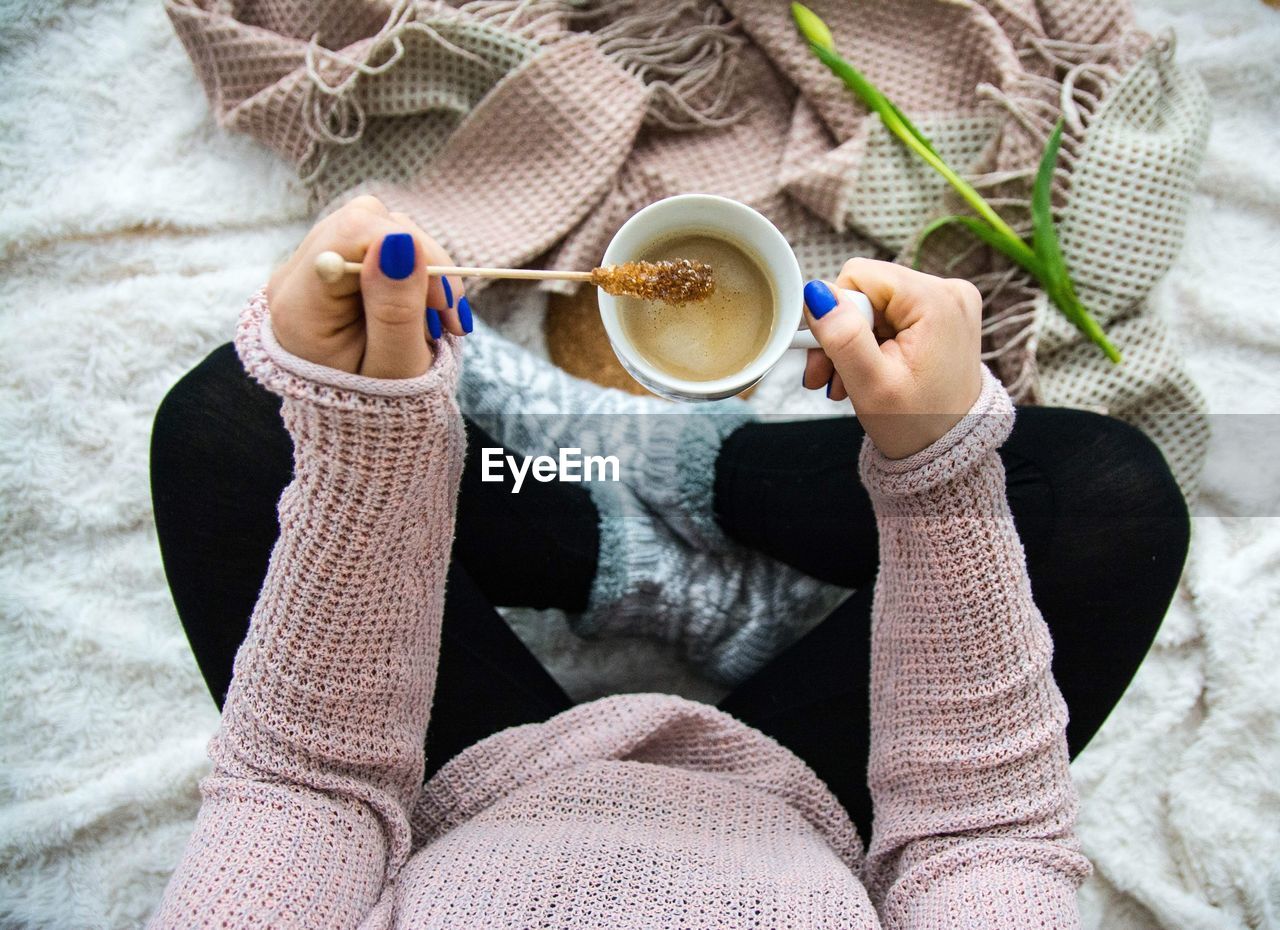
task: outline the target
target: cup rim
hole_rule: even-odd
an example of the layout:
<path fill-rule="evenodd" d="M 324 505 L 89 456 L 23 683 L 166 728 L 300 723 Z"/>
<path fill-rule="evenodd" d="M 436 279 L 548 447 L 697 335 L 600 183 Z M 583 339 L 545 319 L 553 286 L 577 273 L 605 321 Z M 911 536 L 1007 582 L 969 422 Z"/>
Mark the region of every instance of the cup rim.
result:
<path fill-rule="evenodd" d="M 713 380 L 699 381 L 680 378 L 659 369 L 640 356 L 622 331 L 615 298 L 599 288 L 597 294 L 601 320 L 612 347 L 625 368 L 645 386 L 660 394 L 688 399 L 718 399 L 736 395 L 761 379 L 784 355 L 802 319 L 798 296 L 802 283 L 800 268 L 791 245 L 773 223 L 757 210 L 734 199 L 712 194 L 693 193 L 674 195 L 647 205 L 627 220 L 613 236 L 606 250 L 602 263 L 608 265 L 633 259 L 635 255 L 619 255 L 618 250 L 637 226 L 653 222 L 653 214 L 668 211 L 678 204 L 705 205 L 737 213 L 744 222 L 753 224 L 757 232 L 776 246 L 776 256 L 758 255 L 776 291 L 775 327 L 769 341 L 753 361 L 736 373 Z M 756 253 L 763 251 L 752 246 Z"/>

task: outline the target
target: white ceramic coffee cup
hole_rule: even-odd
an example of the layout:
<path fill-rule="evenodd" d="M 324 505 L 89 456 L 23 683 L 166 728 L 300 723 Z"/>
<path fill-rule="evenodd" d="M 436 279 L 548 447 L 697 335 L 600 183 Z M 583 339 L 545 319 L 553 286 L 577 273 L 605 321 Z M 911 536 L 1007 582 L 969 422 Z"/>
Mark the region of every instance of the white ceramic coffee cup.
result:
<path fill-rule="evenodd" d="M 819 347 L 810 331 L 803 329 L 803 280 L 797 259 L 785 237 L 766 217 L 743 203 L 717 195 L 687 194 L 665 198 L 642 209 L 625 222 L 612 239 L 602 261 L 605 266 L 637 259 L 651 244 L 681 233 L 704 234 L 733 242 L 759 261 L 771 282 L 775 298 L 774 319 L 769 339 L 759 355 L 740 371 L 726 377 L 705 381 L 682 379 L 660 369 L 643 358 L 628 339 L 620 322 L 618 300 L 600 289 L 597 294 L 601 318 L 612 347 L 621 364 L 640 383 L 654 393 L 681 401 L 708 401 L 731 397 L 756 384 L 782 357 L 788 349 L 807 349 Z M 870 302 L 862 293 L 845 290 L 870 323 L 873 317 Z"/>

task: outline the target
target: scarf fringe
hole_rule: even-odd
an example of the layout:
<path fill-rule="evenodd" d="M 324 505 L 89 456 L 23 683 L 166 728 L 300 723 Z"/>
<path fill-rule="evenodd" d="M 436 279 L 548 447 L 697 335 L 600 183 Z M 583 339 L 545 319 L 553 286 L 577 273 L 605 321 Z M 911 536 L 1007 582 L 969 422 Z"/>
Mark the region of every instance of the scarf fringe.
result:
<path fill-rule="evenodd" d="M 1020 51 L 1021 59 L 1040 58 L 1045 73 L 1028 72 L 1006 89 L 985 83 L 977 88 L 978 97 L 1004 109 L 1011 121 L 1003 131 L 1021 132 L 1020 144 L 1040 153 L 1060 116 L 1064 123 L 1063 138 L 1053 182 L 1053 203 L 1064 203 L 1086 131 L 1109 92 L 1132 62 L 1124 42 L 1082 43 L 1032 37 Z M 972 277 L 987 306 L 1009 300 L 999 311 L 984 316 L 982 331 L 985 344 L 994 346 L 983 353 L 984 361 L 1001 364 L 1009 393 L 1016 401 L 1034 400 L 1038 378 L 1034 355 L 1037 307 L 1045 298 L 1037 282 L 1025 271 L 1011 263 L 1000 269 Z M 1029 236 L 1031 223 L 1030 189 L 1038 167 L 1038 156 L 1020 170 L 993 170 L 967 178 L 1022 237 Z M 1142 54 L 1166 57 L 1172 54 L 1171 37 L 1151 42 Z M 949 268 L 965 260 L 979 248 L 977 243 L 949 261 Z M 1022 192 L 1009 194 L 1013 184 Z M 1008 367 L 1021 362 L 1014 371 Z"/>
<path fill-rule="evenodd" d="M 745 113 L 731 110 L 736 89 L 737 49 L 745 43 L 736 22 L 720 4 L 703 0 L 680 0 L 656 5 L 639 0 L 474 0 L 459 7 L 457 12 L 544 44 L 589 32 L 600 51 L 651 90 L 647 120 L 676 131 L 728 125 L 738 121 Z"/>
<path fill-rule="evenodd" d="M 1124 72 L 1119 62 L 1123 51 L 1119 42 L 1081 43 L 1033 37 L 1019 53 L 1022 60 L 1038 57 L 1054 74 L 1037 74 L 1029 71 L 1006 90 L 985 83 L 976 88 L 978 97 L 1004 109 L 1023 134 L 1023 143 L 1035 151 L 1042 151 L 1059 117 L 1065 122 L 1054 183 L 1055 198 L 1059 203 L 1066 192 L 1085 132 L 1109 90 Z M 1038 158 L 1024 169 L 995 171 L 974 176 L 969 180 L 976 188 L 1005 190 L 1010 182 L 1024 182 L 1025 196 L 989 198 L 994 205 L 1006 206 L 1030 216 L 1030 183 L 1038 167 Z"/>
<path fill-rule="evenodd" d="M 331 148 L 356 144 L 364 134 L 367 116 L 355 92 L 360 82 L 392 69 L 405 56 L 405 35 L 419 34 L 454 54 L 491 69 L 484 59 L 448 40 L 435 26 L 449 20 L 483 23 L 544 46 L 572 36 L 591 34 L 601 52 L 650 89 L 647 121 L 675 131 L 727 126 L 740 120 L 748 111 L 734 107 L 739 49 L 745 42 L 736 22 L 719 4 L 705 0 L 685 0 L 657 5 L 631 0 L 474 0 L 455 8 L 439 0 L 395 0 L 380 31 L 365 41 L 358 57 L 323 47 L 314 35 L 305 51 L 306 82 L 302 104 L 303 123 L 312 142 L 300 168 L 302 182 L 311 187 L 323 175 Z M 597 22 L 601 28 L 586 32 Z"/>
<path fill-rule="evenodd" d="M 355 57 L 324 47 L 314 35 L 305 50 L 305 66 L 308 78 L 303 94 L 302 111 L 304 129 L 311 139 L 311 144 L 299 167 L 300 179 L 305 186 L 314 188 L 324 174 L 332 147 L 353 145 L 362 139 L 366 124 L 365 110 L 354 93 L 361 79 L 374 77 L 393 68 L 405 55 L 404 36 L 409 33 L 421 35 L 451 52 L 486 68 L 498 70 L 482 57 L 453 43 L 438 31 L 430 20 L 418 18 L 425 10 L 438 21 L 441 10 L 457 12 L 441 3 L 425 4 L 412 0 L 395 0 L 382 28 L 367 40 L 361 56 Z"/>
<path fill-rule="evenodd" d="M 634 0 L 605 0 L 592 6 L 589 16 L 603 17 L 608 24 L 592 32 L 602 52 L 651 89 L 649 120 L 672 130 L 727 126 L 743 118 L 746 110 L 732 110 L 736 88 L 737 50 L 745 43 L 736 22 L 721 5 L 700 0 L 682 0 L 676 3 L 648 4 Z"/>

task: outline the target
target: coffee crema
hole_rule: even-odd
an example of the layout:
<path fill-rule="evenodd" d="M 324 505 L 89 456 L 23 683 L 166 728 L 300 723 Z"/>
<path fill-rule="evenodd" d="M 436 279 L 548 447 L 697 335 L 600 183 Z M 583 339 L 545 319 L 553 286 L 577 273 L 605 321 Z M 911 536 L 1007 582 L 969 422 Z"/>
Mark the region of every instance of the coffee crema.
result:
<path fill-rule="evenodd" d="M 773 286 L 761 263 L 740 245 L 711 234 L 691 232 L 668 236 L 647 246 L 635 259 L 650 261 L 669 261 L 683 258 L 707 263 L 714 271 L 714 291 L 708 299 L 676 305 L 627 297 L 618 298 L 618 316 L 625 336 L 642 358 L 671 376 L 690 381 L 711 381 L 739 373 L 758 357 L 768 343 L 774 323 L 776 301 Z"/>

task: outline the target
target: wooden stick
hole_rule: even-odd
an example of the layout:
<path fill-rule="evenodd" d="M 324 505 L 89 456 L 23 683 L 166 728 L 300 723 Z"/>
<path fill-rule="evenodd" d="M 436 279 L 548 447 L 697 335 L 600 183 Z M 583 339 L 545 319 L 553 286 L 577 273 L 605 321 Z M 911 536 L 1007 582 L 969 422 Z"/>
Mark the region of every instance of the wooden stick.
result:
<path fill-rule="evenodd" d="M 582 281 L 593 281 L 593 272 L 456 266 L 443 266 L 429 265 L 426 269 L 428 276 L 453 275 L 463 277 L 502 278 L 515 279 L 548 279 Z M 362 269 L 362 263 L 345 261 L 337 252 L 325 251 L 316 257 L 314 266 L 317 276 L 327 283 L 335 283 L 348 274 L 359 274 Z"/>

